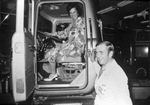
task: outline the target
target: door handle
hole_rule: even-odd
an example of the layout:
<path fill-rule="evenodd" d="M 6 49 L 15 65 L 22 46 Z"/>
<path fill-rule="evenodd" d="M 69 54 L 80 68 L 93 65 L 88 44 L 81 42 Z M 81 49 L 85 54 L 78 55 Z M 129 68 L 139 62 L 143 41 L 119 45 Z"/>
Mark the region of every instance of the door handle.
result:
<path fill-rule="evenodd" d="M 91 18 L 89 18 L 90 31 L 91 44 L 92 50 L 93 48 L 93 34 L 92 25 Z"/>

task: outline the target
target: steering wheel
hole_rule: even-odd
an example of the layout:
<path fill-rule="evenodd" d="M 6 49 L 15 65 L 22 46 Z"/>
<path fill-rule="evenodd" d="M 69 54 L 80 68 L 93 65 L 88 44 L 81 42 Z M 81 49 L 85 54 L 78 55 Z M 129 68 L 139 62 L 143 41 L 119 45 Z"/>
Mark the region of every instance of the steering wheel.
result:
<path fill-rule="evenodd" d="M 53 36 L 47 35 L 47 34 L 43 32 L 38 30 L 37 32 L 45 36 L 45 37 L 49 37 L 45 39 L 45 41 L 51 39 L 59 43 L 62 43 L 63 40 L 58 38 L 57 36 Z"/>
<path fill-rule="evenodd" d="M 59 39 L 58 37 L 54 36 L 47 35 L 47 34 L 43 32 L 38 30 L 37 32 L 38 32 L 37 38 L 38 44 L 38 49 L 37 53 L 38 59 L 39 60 L 43 59 L 45 52 L 46 49 L 50 49 L 55 46 L 54 40 L 56 43 L 62 43 L 63 40 Z"/>

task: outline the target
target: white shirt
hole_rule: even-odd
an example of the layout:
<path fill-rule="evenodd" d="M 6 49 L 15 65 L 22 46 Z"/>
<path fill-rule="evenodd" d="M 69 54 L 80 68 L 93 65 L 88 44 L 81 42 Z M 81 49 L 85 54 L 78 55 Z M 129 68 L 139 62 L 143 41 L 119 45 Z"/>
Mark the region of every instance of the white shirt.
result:
<path fill-rule="evenodd" d="M 100 77 L 98 76 L 96 77 L 95 84 L 96 97 L 95 98 L 95 105 L 132 105 L 132 103 L 129 92 L 128 85 L 128 79 L 125 73 L 121 67 L 117 64 L 117 63 L 114 59 L 110 61 L 105 67 L 103 71 L 103 72 Z M 96 67 L 93 69 L 99 69 L 94 71 L 100 71 L 100 68 Z"/>

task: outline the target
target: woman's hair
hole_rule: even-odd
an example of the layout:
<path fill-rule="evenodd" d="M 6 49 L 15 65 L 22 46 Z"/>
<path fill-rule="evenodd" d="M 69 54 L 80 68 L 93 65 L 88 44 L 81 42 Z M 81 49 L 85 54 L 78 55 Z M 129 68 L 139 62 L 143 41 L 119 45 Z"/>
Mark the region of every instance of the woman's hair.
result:
<path fill-rule="evenodd" d="M 74 8 L 76 9 L 79 16 L 80 16 L 82 15 L 82 11 L 80 7 L 77 3 L 69 3 L 67 7 L 67 11 L 70 16 L 70 11 L 73 7 Z"/>

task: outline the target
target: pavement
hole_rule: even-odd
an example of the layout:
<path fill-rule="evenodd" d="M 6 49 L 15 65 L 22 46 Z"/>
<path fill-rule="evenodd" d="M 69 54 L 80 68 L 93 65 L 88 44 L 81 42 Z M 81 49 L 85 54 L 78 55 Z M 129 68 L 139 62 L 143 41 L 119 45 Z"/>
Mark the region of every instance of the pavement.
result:
<path fill-rule="evenodd" d="M 51 105 L 51 103 L 55 103 L 56 105 L 56 103 L 60 105 L 60 102 L 59 104 L 58 99 L 63 103 L 69 103 L 67 102 L 72 103 L 84 103 L 81 105 L 94 105 L 94 98 L 92 98 L 89 96 L 85 98 L 81 97 L 75 98 L 71 98 L 71 97 L 67 99 L 67 98 L 65 99 L 61 98 L 63 99 L 59 98 L 49 98 L 46 100 L 41 104 L 39 105 Z M 0 94 L 0 105 L 3 105 L 1 104 L 6 105 L 15 105 L 13 98 L 11 94 Z M 150 105 L 150 99 L 145 99 L 141 100 L 135 100 L 133 101 L 133 105 Z M 18 105 L 22 105 L 24 104 L 20 104 Z M 61 104 L 64 105 L 66 104 Z"/>

